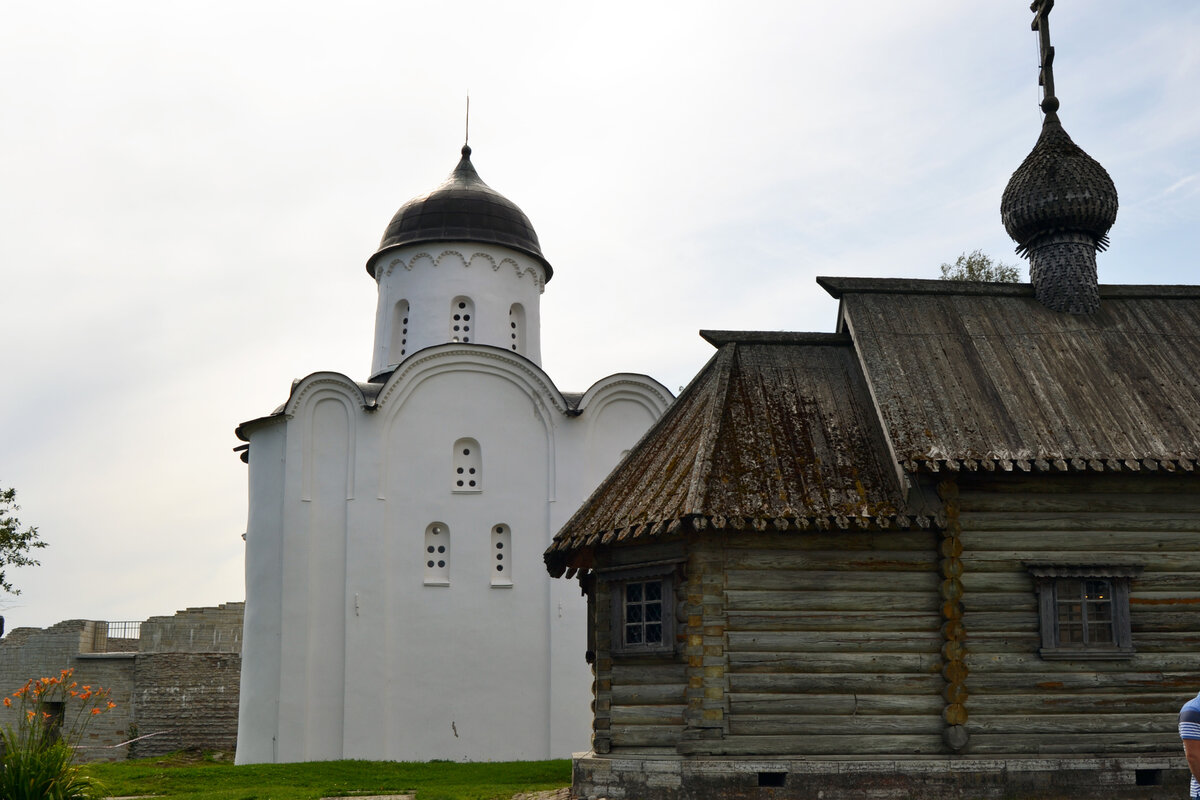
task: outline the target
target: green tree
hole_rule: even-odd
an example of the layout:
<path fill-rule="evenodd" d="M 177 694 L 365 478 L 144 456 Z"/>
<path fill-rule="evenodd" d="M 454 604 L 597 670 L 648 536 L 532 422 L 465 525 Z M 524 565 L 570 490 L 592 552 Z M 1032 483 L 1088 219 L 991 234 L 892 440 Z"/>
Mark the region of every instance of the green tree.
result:
<path fill-rule="evenodd" d="M 953 264 L 945 263 L 941 264 L 941 280 L 998 282 L 1016 283 L 1021 281 L 1020 269 L 1016 266 L 994 260 L 979 249 L 968 254 L 962 253 Z"/>
<path fill-rule="evenodd" d="M 14 514 L 21 508 L 16 503 L 16 490 L 10 489 L 0 489 L 0 589 L 13 595 L 21 593 L 6 578 L 4 569 L 9 566 L 21 566 L 40 565 L 38 561 L 30 557 L 31 550 L 45 547 L 46 543 L 39 538 L 37 528 L 32 526 L 22 530 L 20 521 Z"/>

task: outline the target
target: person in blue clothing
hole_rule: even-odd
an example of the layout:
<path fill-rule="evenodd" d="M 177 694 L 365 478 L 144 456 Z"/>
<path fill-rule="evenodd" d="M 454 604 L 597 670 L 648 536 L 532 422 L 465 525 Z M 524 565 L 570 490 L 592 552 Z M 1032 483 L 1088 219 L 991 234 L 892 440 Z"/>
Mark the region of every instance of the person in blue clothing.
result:
<path fill-rule="evenodd" d="M 1189 798 L 1200 798 L 1200 782 L 1196 776 L 1200 776 L 1200 695 L 1183 705 L 1179 715 L 1179 733 L 1183 742 L 1185 755 L 1192 775 L 1189 794 Z"/>

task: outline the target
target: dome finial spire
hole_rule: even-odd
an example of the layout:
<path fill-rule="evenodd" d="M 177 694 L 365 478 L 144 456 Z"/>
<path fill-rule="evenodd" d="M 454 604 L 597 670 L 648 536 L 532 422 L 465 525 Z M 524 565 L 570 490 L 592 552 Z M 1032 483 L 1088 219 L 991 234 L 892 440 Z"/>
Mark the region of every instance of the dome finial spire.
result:
<path fill-rule="evenodd" d="M 1045 122 L 1058 122 L 1057 111 L 1060 103 L 1055 92 L 1053 73 L 1054 49 L 1050 43 L 1049 14 L 1053 8 L 1055 0 L 1034 0 L 1030 7 L 1034 14 L 1031 29 L 1039 33 L 1039 51 L 1040 59 L 1038 84 L 1043 88 L 1043 97 L 1041 107 L 1046 116 Z"/>
<path fill-rule="evenodd" d="M 1095 254 L 1108 246 L 1107 234 L 1117 217 L 1118 201 L 1115 186 L 1105 169 L 1076 145 L 1065 132 L 1056 113 L 1060 105 L 1054 91 L 1053 72 L 1054 48 L 1050 45 L 1048 17 L 1055 0 L 1035 0 L 1030 7 L 1034 14 L 1032 29 L 1038 33 L 1041 62 L 1039 83 L 1043 88 L 1042 108 L 1045 113 L 1041 133 L 1031 153 L 1012 175 L 1002 197 L 1001 214 L 1007 232 L 1017 243 L 1017 253 L 1030 259 L 1030 277 L 1037 299 L 1052 310 L 1080 314 L 1093 313 L 1101 307 Z"/>
<path fill-rule="evenodd" d="M 465 131 L 464 134 L 464 144 L 462 152 L 463 156 L 469 156 L 471 151 L 469 145 L 469 89 L 466 95 Z"/>

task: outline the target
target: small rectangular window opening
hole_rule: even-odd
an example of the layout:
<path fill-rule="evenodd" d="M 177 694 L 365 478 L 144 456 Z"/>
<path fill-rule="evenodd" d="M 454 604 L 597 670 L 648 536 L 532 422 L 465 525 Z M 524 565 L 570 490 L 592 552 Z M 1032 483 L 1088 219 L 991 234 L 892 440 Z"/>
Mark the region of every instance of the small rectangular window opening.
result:
<path fill-rule="evenodd" d="M 628 645 L 660 645 L 663 641 L 663 580 L 655 580 L 628 582 L 625 587 L 624 643 Z"/>
<path fill-rule="evenodd" d="M 1109 581 L 1101 579 L 1059 580 L 1057 592 L 1059 638 L 1061 644 L 1096 645 L 1114 643 L 1113 626 L 1112 588 Z"/>
<path fill-rule="evenodd" d="M 1159 786 L 1163 785 L 1162 769 L 1137 769 L 1135 772 L 1135 781 L 1137 786 Z"/>
<path fill-rule="evenodd" d="M 61 701 L 45 701 L 40 704 L 41 712 L 47 714 L 46 728 L 49 740 L 58 743 L 62 738 L 61 732 L 63 724 L 65 712 L 65 704 Z"/>
<path fill-rule="evenodd" d="M 677 614 L 675 581 L 679 579 L 679 568 L 683 559 L 678 559 L 599 569 L 598 579 L 611 588 L 608 605 L 612 648 L 616 655 L 674 655 L 678 641 L 675 632 Z"/>
<path fill-rule="evenodd" d="M 1131 584 L 1143 569 L 1136 564 L 1026 564 L 1034 580 L 1037 593 L 1041 646 L 1038 653 L 1044 658 L 1055 660 L 1086 659 L 1126 659 L 1134 656 L 1130 604 Z"/>
<path fill-rule="evenodd" d="M 758 772 L 758 787 L 785 787 L 787 772 Z"/>

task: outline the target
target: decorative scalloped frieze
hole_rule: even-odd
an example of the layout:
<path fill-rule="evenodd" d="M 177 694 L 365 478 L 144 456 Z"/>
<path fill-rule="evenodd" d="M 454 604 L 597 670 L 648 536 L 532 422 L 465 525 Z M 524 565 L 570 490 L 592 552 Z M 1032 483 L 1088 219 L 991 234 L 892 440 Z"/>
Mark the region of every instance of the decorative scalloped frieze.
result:
<path fill-rule="evenodd" d="M 489 263 L 493 271 L 497 272 L 506 265 L 511 266 L 519 279 L 528 275 L 538 288 L 540 293 L 544 291 L 545 281 L 542 272 L 532 264 L 523 264 L 514 258 L 507 256 L 498 259 L 486 252 L 477 251 L 466 257 L 461 250 L 447 249 L 442 251 L 420 250 L 407 259 L 398 256 L 385 261 L 376 272 L 377 281 L 390 275 L 399 266 L 410 272 L 422 261 L 427 261 L 434 268 L 439 268 L 444 260 L 455 257 L 464 268 L 471 268 L 477 260 L 483 260 Z"/>
<path fill-rule="evenodd" d="M 1169 472 L 1179 471 L 1193 472 L 1200 463 L 1200 459 L 1184 458 L 1049 458 L 1013 459 L 1005 458 L 973 459 L 940 459 L 914 458 L 903 461 L 902 466 L 908 473 L 975 472 L 980 471 L 993 472 L 997 470 L 1008 472 L 1016 470 L 1022 472 L 1129 472 L 1162 470 Z"/>

